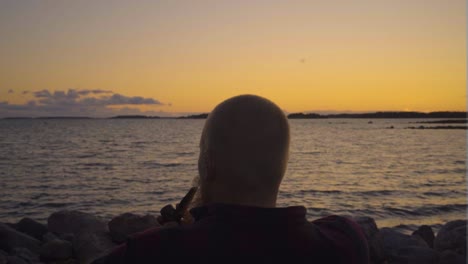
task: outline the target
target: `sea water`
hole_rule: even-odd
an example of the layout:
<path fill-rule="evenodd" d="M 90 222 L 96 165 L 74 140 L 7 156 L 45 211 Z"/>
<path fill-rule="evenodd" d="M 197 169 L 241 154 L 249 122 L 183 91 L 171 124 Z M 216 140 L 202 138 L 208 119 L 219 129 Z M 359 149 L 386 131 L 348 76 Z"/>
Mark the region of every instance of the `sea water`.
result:
<path fill-rule="evenodd" d="M 164 205 L 177 203 L 191 186 L 192 178 L 197 174 L 198 144 L 204 120 L 149 119 L 29 119 L 0 120 L 0 222 L 15 222 L 26 216 L 44 222 L 51 213 L 62 209 L 86 211 L 107 218 L 126 212 L 157 214 Z M 312 119 L 308 120 L 290 120 L 291 134 L 291 148 L 288 168 L 279 193 L 278 206 L 304 205 L 308 210 L 309 220 L 332 214 L 374 217 L 379 226 L 399 226 L 404 229 L 414 229 L 417 225 L 426 224 L 436 227 L 450 220 L 466 218 L 466 130 L 424 130 L 404 129 L 410 126 L 418 126 L 414 122 L 428 120 L 412 119 Z"/>

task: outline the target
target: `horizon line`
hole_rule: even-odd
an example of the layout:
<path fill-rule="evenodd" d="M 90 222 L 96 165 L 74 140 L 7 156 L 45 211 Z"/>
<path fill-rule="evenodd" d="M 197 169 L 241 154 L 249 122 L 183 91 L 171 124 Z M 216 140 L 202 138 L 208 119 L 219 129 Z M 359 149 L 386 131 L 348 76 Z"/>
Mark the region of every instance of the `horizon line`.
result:
<path fill-rule="evenodd" d="M 313 116 L 318 117 L 344 117 L 348 116 L 350 117 L 363 115 L 395 114 L 393 115 L 404 114 L 424 115 L 445 114 L 462 114 L 467 115 L 467 111 L 434 111 L 430 112 L 412 111 L 389 111 L 355 112 L 340 112 L 326 111 L 329 113 L 324 113 L 325 111 L 305 111 L 301 112 L 290 112 L 292 113 L 284 112 L 289 119 L 291 115 L 295 118 L 298 116 L 309 118 Z M 39 116 L 35 117 L 31 116 L 19 116 L 1 117 L 0 119 L 126 119 L 142 119 L 146 118 L 151 119 L 200 119 L 205 118 L 210 112 L 204 112 L 202 113 L 196 113 L 187 115 L 173 116 L 143 115 L 145 114 L 131 115 L 117 115 L 105 117 L 79 116 Z M 405 118 L 403 117 L 393 117 L 396 118 Z M 370 117 L 362 117 L 366 119 Z"/>

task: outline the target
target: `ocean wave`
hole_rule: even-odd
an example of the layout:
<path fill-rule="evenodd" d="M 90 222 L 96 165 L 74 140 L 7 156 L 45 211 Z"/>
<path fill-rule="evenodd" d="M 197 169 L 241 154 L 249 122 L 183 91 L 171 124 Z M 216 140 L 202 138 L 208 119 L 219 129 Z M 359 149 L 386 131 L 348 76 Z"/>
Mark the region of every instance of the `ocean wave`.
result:
<path fill-rule="evenodd" d="M 423 206 L 416 208 L 402 208 L 384 207 L 384 209 L 389 215 L 396 216 L 425 216 L 438 215 L 453 212 L 462 212 L 467 210 L 467 204 L 452 204 L 450 205 L 433 205 Z"/>
<path fill-rule="evenodd" d="M 300 190 L 299 193 L 303 194 L 318 193 L 335 194 L 340 194 L 344 192 L 337 190 Z"/>
<path fill-rule="evenodd" d="M 34 200 L 49 196 L 51 196 L 47 193 L 41 193 L 33 195 L 30 199 Z"/>
<path fill-rule="evenodd" d="M 27 201 L 21 201 L 23 202 L 19 202 L 15 205 L 19 207 L 25 207 L 32 206 L 36 203 L 34 203 Z"/>
<path fill-rule="evenodd" d="M 113 164 L 105 163 L 95 162 L 91 162 L 89 163 L 78 163 L 77 166 L 95 167 L 109 166 L 113 166 Z"/>
<path fill-rule="evenodd" d="M 98 154 L 96 153 L 91 153 L 89 154 L 84 154 L 78 155 L 75 157 L 80 159 L 83 158 L 91 158 L 96 156 Z"/>
<path fill-rule="evenodd" d="M 466 171 L 466 169 L 464 168 L 455 168 L 451 169 L 435 169 L 427 172 L 425 173 L 436 174 L 449 174 L 453 173 L 456 174 L 465 173 Z"/>
<path fill-rule="evenodd" d="M 167 193 L 164 191 L 147 191 L 149 192 L 145 192 L 142 194 L 151 195 L 161 195 Z"/>
<path fill-rule="evenodd" d="M 176 167 L 186 165 L 186 164 L 174 162 L 163 163 L 161 162 L 145 161 L 147 162 L 143 162 L 142 165 L 143 165 L 150 168 L 170 167 Z"/>
<path fill-rule="evenodd" d="M 308 152 L 297 152 L 292 154 L 296 154 L 311 155 L 317 155 L 321 153 L 320 151 L 312 151 Z"/>
<path fill-rule="evenodd" d="M 108 186 L 104 187 L 99 187 L 95 189 L 101 191 L 106 191 L 117 190 L 121 188 L 122 187 L 116 186 Z"/>
<path fill-rule="evenodd" d="M 410 233 L 415 230 L 420 226 L 413 224 L 400 224 L 393 227 L 391 228 L 397 230 L 402 233 L 406 233 L 410 234 Z"/>
<path fill-rule="evenodd" d="M 389 190 L 385 190 L 385 189 L 383 190 L 375 190 L 363 191 L 353 192 L 353 194 L 365 195 L 374 196 L 378 196 L 393 195 L 401 191 Z"/>
<path fill-rule="evenodd" d="M 67 202 L 48 202 L 46 203 L 38 204 L 38 207 L 42 207 L 57 208 L 68 207 L 73 205 L 73 203 Z"/>
<path fill-rule="evenodd" d="M 454 190 L 451 191 L 432 191 L 424 192 L 423 195 L 430 196 L 444 197 L 450 194 L 452 194 L 457 195 L 462 193 Z"/>
<path fill-rule="evenodd" d="M 379 190 L 359 191 L 353 191 L 349 192 L 337 190 L 316 190 L 312 189 L 310 190 L 300 190 L 299 192 L 302 194 L 312 194 L 316 193 L 331 194 L 347 194 L 363 196 L 378 196 L 393 195 L 400 192 L 402 191 L 390 190 L 385 190 L 387 189 Z"/>
<path fill-rule="evenodd" d="M 177 152 L 176 155 L 181 156 L 191 156 L 195 155 L 195 152 Z"/>

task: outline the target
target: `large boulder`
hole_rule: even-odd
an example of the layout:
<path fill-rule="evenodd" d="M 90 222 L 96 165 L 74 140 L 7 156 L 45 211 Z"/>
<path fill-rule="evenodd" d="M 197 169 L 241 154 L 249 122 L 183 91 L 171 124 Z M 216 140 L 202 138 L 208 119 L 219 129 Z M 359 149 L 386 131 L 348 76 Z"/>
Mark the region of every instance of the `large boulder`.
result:
<path fill-rule="evenodd" d="M 73 233 L 66 233 L 64 234 L 60 234 L 60 239 L 65 240 L 71 242 L 73 242 L 73 240 L 75 236 Z"/>
<path fill-rule="evenodd" d="M 54 233 L 48 232 L 47 233 L 43 235 L 42 240 L 43 243 L 46 243 L 50 241 L 58 239 L 58 238 Z"/>
<path fill-rule="evenodd" d="M 8 254 L 4 251 L 0 249 L 0 264 L 7 264 L 7 260 Z"/>
<path fill-rule="evenodd" d="M 447 250 L 441 253 L 440 252 L 439 263 L 440 264 L 466 264 L 466 260 L 465 256 L 458 254 L 452 251 Z"/>
<path fill-rule="evenodd" d="M 391 256 L 389 260 L 391 264 L 405 264 L 409 263 L 414 264 L 439 264 L 439 253 L 436 251 L 428 247 L 408 246 L 410 247 L 402 247 L 397 250 L 395 255 Z"/>
<path fill-rule="evenodd" d="M 73 243 L 73 248 L 76 257 L 80 263 L 85 264 L 91 263 L 94 260 L 105 255 L 111 251 L 115 246 L 111 239 L 110 235 L 108 233 L 96 232 L 91 233 L 89 232 L 78 233 L 74 238 Z"/>
<path fill-rule="evenodd" d="M 32 252 L 38 255 L 40 248 L 40 241 L 36 239 L 18 231 L 4 224 L 0 224 L 0 248 L 6 251 L 11 253 L 14 248 L 26 248 Z"/>
<path fill-rule="evenodd" d="M 433 243 L 435 238 L 434 233 L 431 227 L 426 225 L 421 225 L 417 230 L 412 233 L 413 236 L 417 236 L 421 238 L 427 243 L 429 247 L 433 248 Z"/>
<path fill-rule="evenodd" d="M 41 240 L 43 235 L 47 233 L 48 231 L 47 227 L 45 225 L 38 222 L 30 218 L 23 218 L 17 223 L 16 228 L 17 230 L 35 238 L 39 240 Z"/>
<path fill-rule="evenodd" d="M 383 246 L 386 257 L 391 258 L 398 257 L 400 253 L 399 254 L 399 250 L 403 248 L 414 247 L 429 248 L 426 242 L 419 238 L 408 235 L 403 234 L 394 230 L 391 228 L 381 228 L 380 231 L 383 241 Z"/>
<path fill-rule="evenodd" d="M 467 233 L 467 222 L 464 220 L 455 220 L 457 221 L 452 221 L 445 224 L 439 231 L 434 241 L 434 248 L 439 251 L 451 250 L 466 257 L 466 248 L 467 244 L 466 242 L 467 236 L 466 231 Z"/>
<path fill-rule="evenodd" d="M 48 227 L 49 231 L 60 234 L 71 233 L 75 234 L 82 232 L 107 232 L 107 227 L 106 222 L 99 218 L 91 214 L 86 213 L 78 211 L 71 211 L 63 210 L 65 211 L 54 212 L 48 219 Z"/>
<path fill-rule="evenodd" d="M 61 240 L 57 239 L 54 239 L 42 245 L 40 253 L 41 259 L 46 260 L 61 260 L 71 258 L 73 254 L 73 249 L 72 245 L 73 244 L 68 241 Z"/>
<path fill-rule="evenodd" d="M 15 248 L 14 250 L 13 248 L 12 255 L 13 255 L 20 258 L 28 263 L 38 263 L 39 261 L 39 255 L 35 254 L 26 248 Z"/>
<path fill-rule="evenodd" d="M 377 264 L 384 263 L 386 258 L 384 253 L 382 235 L 381 235 L 374 219 L 370 217 L 357 217 L 352 219 L 359 224 L 363 231 L 367 239 L 369 247 L 369 251 L 371 263 Z"/>
<path fill-rule="evenodd" d="M 7 259 L 7 263 L 10 264 L 29 264 L 28 262 L 17 256 L 8 256 Z"/>
<path fill-rule="evenodd" d="M 124 242 L 129 235 L 139 232 L 143 231 L 150 228 L 159 226 L 157 219 L 153 216 L 149 215 L 141 216 L 130 213 L 124 213 L 114 218 L 108 223 L 108 227 L 112 238 L 115 242 L 119 243 Z"/>

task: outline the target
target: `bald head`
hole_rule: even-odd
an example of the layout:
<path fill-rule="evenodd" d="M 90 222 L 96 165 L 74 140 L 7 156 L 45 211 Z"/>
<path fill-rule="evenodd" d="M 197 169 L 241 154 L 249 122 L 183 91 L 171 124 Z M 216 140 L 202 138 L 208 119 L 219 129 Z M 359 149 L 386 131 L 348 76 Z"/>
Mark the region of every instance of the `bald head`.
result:
<path fill-rule="evenodd" d="M 205 203 L 229 203 L 268 207 L 274 207 L 280 184 L 286 169 L 289 149 L 289 128 L 287 120 L 281 109 L 270 101 L 264 98 L 252 95 L 244 95 L 231 98 L 218 105 L 207 118 L 200 142 L 200 152 L 199 163 L 201 199 Z"/>

